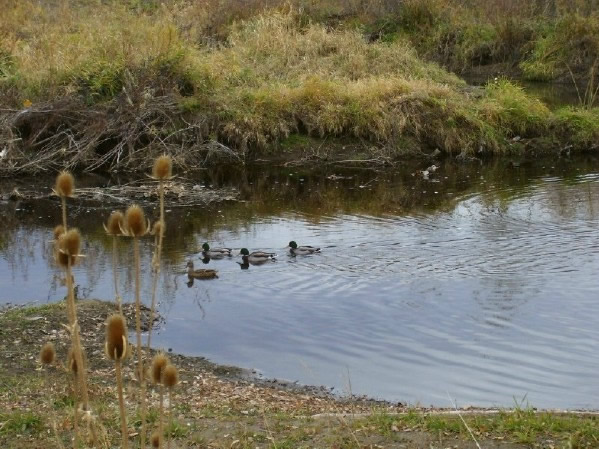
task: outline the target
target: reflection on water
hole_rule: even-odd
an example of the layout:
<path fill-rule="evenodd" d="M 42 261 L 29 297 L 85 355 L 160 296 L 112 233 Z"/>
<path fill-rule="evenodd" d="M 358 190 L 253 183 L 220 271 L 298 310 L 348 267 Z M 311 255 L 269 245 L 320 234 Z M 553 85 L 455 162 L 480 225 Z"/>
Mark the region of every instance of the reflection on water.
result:
<path fill-rule="evenodd" d="M 160 288 L 160 311 L 167 320 L 156 336 L 155 343 L 182 353 L 204 355 L 218 362 L 256 368 L 268 376 L 332 386 L 343 392 L 351 380 L 352 392 L 393 400 L 448 406 L 447 392 L 462 405 L 513 405 L 513 398 L 525 398 L 537 407 L 599 408 L 599 185 L 599 166 L 595 159 L 571 161 L 560 160 L 515 165 L 500 160 L 483 166 L 443 163 L 438 171 L 426 181 L 415 166 L 393 171 L 322 169 L 311 172 L 293 169 L 214 170 L 197 181 L 207 186 L 234 185 L 240 190 L 243 201 L 208 208 L 168 208 L 165 261 Z M 56 200 L 9 202 L 0 206 L 5 226 L 0 238 L 0 303 L 59 300 L 66 294 L 50 258 L 51 227 L 61 219 Z M 105 219 L 111 210 L 100 205 L 74 202 L 70 221 L 86 235 L 84 251 L 88 256 L 75 272 L 79 297 L 112 298 L 111 241 L 104 234 L 99 217 Z M 205 241 L 218 246 L 278 252 L 277 262 L 243 266 L 240 256 L 202 262 L 200 245 Z M 133 274 L 130 250 L 123 246 L 121 250 L 120 284 L 125 299 L 131 299 Z M 218 269 L 220 279 L 187 281 L 186 262 L 192 258 L 196 267 Z M 322 247 L 322 254 L 291 258 L 284 246 L 291 240 Z M 144 240 L 145 298 L 151 297 L 148 274 L 152 238 Z"/>

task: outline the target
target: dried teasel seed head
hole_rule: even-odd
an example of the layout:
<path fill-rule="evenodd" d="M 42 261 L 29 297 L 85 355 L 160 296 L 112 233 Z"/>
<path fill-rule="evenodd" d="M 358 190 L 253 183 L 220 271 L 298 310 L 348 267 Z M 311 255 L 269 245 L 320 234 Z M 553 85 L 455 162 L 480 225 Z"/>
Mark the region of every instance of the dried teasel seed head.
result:
<path fill-rule="evenodd" d="M 124 225 L 124 217 L 121 211 L 113 211 L 109 217 L 108 221 L 105 227 L 106 231 L 109 235 L 121 235 L 122 233 L 121 229 Z"/>
<path fill-rule="evenodd" d="M 50 342 L 46 342 L 42 347 L 40 353 L 40 360 L 42 364 L 48 365 L 53 363 L 55 359 L 56 355 L 54 344 Z"/>
<path fill-rule="evenodd" d="M 173 388 L 178 382 L 178 372 L 175 366 L 171 364 L 167 364 L 163 371 L 162 376 L 162 384 L 169 388 Z"/>
<path fill-rule="evenodd" d="M 67 370 L 72 372 L 77 375 L 79 368 L 77 362 L 77 358 L 76 358 L 74 349 L 71 347 L 68 352 L 66 366 Z M 83 364 L 85 365 L 86 363 L 85 356 L 86 355 L 82 354 L 83 360 Z"/>
<path fill-rule="evenodd" d="M 156 431 L 152 433 L 150 441 L 151 441 L 151 445 L 153 448 L 157 448 L 161 446 L 162 441 L 162 437 L 159 432 Z"/>
<path fill-rule="evenodd" d="M 159 384 L 161 382 L 164 369 L 169 363 L 168 357 L 162 352 L 156 355 L 155 355 L 152 361 L 151 368 L 151 372 L 152 380 L 155 384 Z"/>
<path fill-rule="evenodd" d="M 55 190 L 54 188 L 56 194 L 63 197 L 69 197 L 73 195 L 74 187 L 74 178 L 70 172 L 66 171 L 61 171 L 56 179 Z"/>
<path fill-rule="evenodd" d="M 59 247 L 60 251 L 71 256 L 76 256 L 80 254 L 81 236 L 79 230 L 74 227 L 63 234 L 59 238 Z"/>
<path fill-rule="evenodd" d="M 55 251 L 55 259 L 58 265 L 64 268 L 66 268 L 69 264 L 69 260 L 71 263 L 72 266 L 75 259 L 70 256 L 60 251 Z"/>
<path fill-rule="evenodd" d="M 161 230 L 166 229 L 164 228 L 161 221 L 156 221 L 153 226 L 152 229 L 151 234 L 156 236 L 160 235 Z"/>
<path fill-rule="evenodd" d="M 135 237 L 144 236 L 147 232 L 147 222 L 143 210 L 137 205 L 132 205 L 127 209 L 125 217 L 125 230 L 128 235 Z"/>
<path fill-rule="evenodd" d="M 113 314 L 108 318 L 106 328 L 106 333 L 105 350 L 107 357 L 113 360 L 122 360 L 126 358 L 128 354 L 127 331 L 126 321 L 123 315 L 119 314 Z"/>
<path fill-rule="evenodd" d="M 63 233 L 64 235 L 65 230 L 63 225 L 60 224 L 55 227 L 53 231 L 54 239 L 56 242 Z"/>
<path fill-rule="evenodd" d="M 171 177 L 172 173 L 172 160 L 170 156 L 164 155 L 157 158 L 154 163 L 152 175 L 155 179 L 165 180 Z"/>

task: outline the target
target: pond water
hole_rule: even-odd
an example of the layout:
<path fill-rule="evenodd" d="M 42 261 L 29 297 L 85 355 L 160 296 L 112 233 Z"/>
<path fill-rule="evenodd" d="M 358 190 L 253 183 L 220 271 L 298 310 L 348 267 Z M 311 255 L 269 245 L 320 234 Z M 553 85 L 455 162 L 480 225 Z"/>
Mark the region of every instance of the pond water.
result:
<path fill-rule="evenodd" d="M 599 408 L 599 162 L 592 157 L 574 161 L 556 160 L 512 165 L 506 159 L 478 165 L 456 165 L 446 160 L 428 180 L 416 171 L 427 164 L 386 171 L 328 168 L 306 171 L 291 168 L 212 171 L 196 179 L 201 186 L 237 186 L 244 202 L 231 202 L 208 208 L 179 208 L 168 205 L 165 259 L 160 288 L 160 312 L 166 320 L 154 338 L 155 345 L 181 353 L 205 356 L 216 362 L 256 369 L 265 376 L 332 387 L 339 393 L 353 393 L 413 404 L 451 406 L 449 395 L 460 405 L 513 406 L 515 401 L 540 407 Z M 43 303 L 64 298 L 65 290 L 51 261 L 51 231 L 60 218 L 57 200 L 2 202 L 0 209 L 4 225 L 0 238 L 0 303 Z M 112 299 L 111 243 L 101 227 L 112 207 L 72 200 L 70 206 L 71 223 L 83 230 L 85 259 L 75 271 L 79 297 Z M 204 240 L 219 246 L 277 251 L 278 261 L 241 270 L 236 258 L 202 264 L 199 250 Z M 131 248 L 121 245 L 120 285 L 126 300 L 133 299 Z M 184 267 L 189 258 L 199 267 L 218 268 L 220 279 L 189 284 Z M 292 258 L 283 249 L 290 239 L 322 247 L 322 254 Z M 149 266 L 151 237 L 142 244 L 144 267 Z M 144 298 L 149 301 L 150 280 L 144 268 Z M 107 180 L 95 179 L 88 182 L 102 184 Z"/>

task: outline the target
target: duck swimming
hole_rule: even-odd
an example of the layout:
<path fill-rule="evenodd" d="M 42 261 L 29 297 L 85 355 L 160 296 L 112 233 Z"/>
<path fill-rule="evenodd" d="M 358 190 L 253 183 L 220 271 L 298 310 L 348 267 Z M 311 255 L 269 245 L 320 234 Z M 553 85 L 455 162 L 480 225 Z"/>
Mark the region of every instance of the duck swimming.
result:
<path fill-rule="evenodd" d="M 188 277 L 194 279 L 211 279 L 218 278 L 218 271 L 211 269 L 202 269 L 194 270 L 194 266 L 193 261 L 189 260 L 187 264 L 188 272 Z"/>
<path fill-rule="evenodd" d="M 202 245 L 203 250 L 202 255 L 206 258 L 219 259 L 228 256 L 232 256 L 232 249 L 228 248 L 211 248 L 207 242 Z"/>
<path fill-rule="evenodd" d="M 249 263 L 253 265 L 258 265 L 270 261 L 276 260 L 276 253 L 269 253 L 261 251 L 257 251 L 250 253 L 247 248 L 242 248 L 240 251 L 244 265 L 245 264 Z"/>
<path fill-rule="evenodd" d="M 295 256 L 296 255 L 306 255 L 315 253 L 320 252 L 320 248 L 316 247 L 308 246 L 298 246 L 296 242 L 294 241 L 290 241 L 288 246 L 290 254 Z"/>

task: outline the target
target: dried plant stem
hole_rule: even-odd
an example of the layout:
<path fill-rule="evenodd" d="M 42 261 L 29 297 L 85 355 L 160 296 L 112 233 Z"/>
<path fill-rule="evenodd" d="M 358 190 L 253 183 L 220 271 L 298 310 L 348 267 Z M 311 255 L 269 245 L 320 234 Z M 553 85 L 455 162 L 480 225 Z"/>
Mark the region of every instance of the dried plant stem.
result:
<path fill-rule="evenodd" d="M 123 394 L 123 387 L 122 378 L 121 363 L 118 359 L 115 362 L 116 375 L 117 383 L 119 404 L 121 419 L 122 444 L 122 448 L 128 449 L 128 438 L 127 423 L 125 409 Z"/>
<path fill-rule="evenodd" d="M 67 267 L 67 287 L 68 291 L 67 296 L 67 311 L 69 318 L 69 324 L 72 330 L 71 334 L 73 350 L 77 365 L 77 377 L 79 386 L 79 390 L 83 404 L 84 410 L 88 410 L 88 394 L 87 389 L 85 367 L 83 361 L 83 351 L 80 339 L 79 331 L 79 327 L 77 319 L 77 314 L 74 293 L 72 271 L 70 257 Z"/>
<path fill-rule="evenodd" d="M 113 235 L 112 237 L 113 243 L 113 261 L 112 259 L 113 265 L 113 274 L 115 293 L 115 298 L 117 305 L 119 314 L 122 314 L 122 299 L 119 294 L 118 287 L 118 272 L 117 268 L 118 260 L 118 254 L 117 247 L 118 243 L 117 240 L 117 236 Z"/>
<path fill-rule="evenodd" d="M 160 231 L 158 237 L 158 241 L 153 258 L 153 270 L 152 293 L 151 305 L 150 312 L 147 345 L 147 350 L 149 351 L 151 347 L 151 340 L 156 302 L 156 297 L 157 285 L 160 273 L 161 261 L 161 256 L 164 232 L 165 228 L 164 213 L 164 184 L 162 180 L 160 180 L 159 185 L 160 218 Z"/>
<path fill-rule="evenodd" d="M 65 448 L 62 442 L 58 433 L 57 425 L 55 420 L 52 421 L 52 426 L 57 443 L 57 445 L 59 448 L 60 449 L 65 449 Z"/>
<path fill-rule="evenodd" d="M 77 375 L 75 373 L 73 376 L 74 404 L 74 420 L 73 427 L 74 429 L 73 448 L 76 449 L 79 447 L 78 439 L 79 434 L 78 427 L 79 413 L 78 415 L 79 403 L 79 392 Z"/>
<path fill-rule="evenodd" d="M 169 396 L 168 394 L 169 402 L 169 407 L 168 418 L 169 426 L 172 425 L 172 416 L 173 402 L 172 398 L 173 394 L 172 395 L 173 388 L 169 388 Z M 170 431 L 169 433 L 168 431 L 167 438 L 167 449 L 170 449 L 171 445 Z"/>
<path fill-rule="evenodd" d="M 159 387 L 160 390 L 159 395 L 160 393 L 159 413 L 159 433 L 160 437 L 159 444 L 159 449 L 161 449 L 162 445 L 162 439 L 164 435 L 163 417 L 164 413 L 164 388 L 161 384 Z"/>
<path fill-rule="evenodd" d="M 60 449 L 65 449 L 63 444 L 58 433 L 56 422 L 55 412 L 53 411 L 51 395 L 48 393 L 48 408 L 51 414 L 51 423 L 54 433 L 56 439 L 57 445 Z M 44 373 L 44 381 L 47 389 L 50 394 L 51 387 L 48 369 L 42 366 Z"/>
<path fill-rule="evenodd" d="M 64 232 L 68 231 L 67 226 L 67 215 L 66 202 L 66 198 L 65 196 L 61 196 L 62 210 L 62 223 L 64 228 Z"/>
<path fill-rule="evenodd" d="M 141 434 L 140 438 L 141 444 L 140 448 L 145 449 L 146 425 L 145 419 L 146 411 L 146 402 L 145 379 L 143 365 L 143 361 L 141 337 L 141 307 L 140 290 L 141 286 L 139 241 L 138 237 L 134 237 L 133 240 L 134 248 L 135 270 L 135 291 L 136 313 L 136 336 L 138 363 L 138 377 L 140 384 L 140 401 L 141 408 L 140 412 L 141 418 Z"/>

